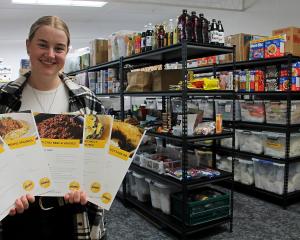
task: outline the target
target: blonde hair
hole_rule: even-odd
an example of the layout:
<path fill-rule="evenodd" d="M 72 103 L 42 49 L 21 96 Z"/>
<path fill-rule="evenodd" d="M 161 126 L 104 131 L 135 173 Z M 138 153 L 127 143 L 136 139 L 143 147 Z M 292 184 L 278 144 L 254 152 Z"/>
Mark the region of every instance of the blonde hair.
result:
<path fill-rule="evenodd" d="M 60 18 L 56 16 L 43 16 L 35 21 L 31 26 L 28 37 L 29 42 L 30 41 L 33 39 L 36 32 L 41 26 L 50 26 L 56 28 L 56 29 L 64 31 L 67 37 L 68 42 L 67 43 L 67 47 L 69 47 L 70 43 L 70 33 L 68 27 L 64 21 Z"/>

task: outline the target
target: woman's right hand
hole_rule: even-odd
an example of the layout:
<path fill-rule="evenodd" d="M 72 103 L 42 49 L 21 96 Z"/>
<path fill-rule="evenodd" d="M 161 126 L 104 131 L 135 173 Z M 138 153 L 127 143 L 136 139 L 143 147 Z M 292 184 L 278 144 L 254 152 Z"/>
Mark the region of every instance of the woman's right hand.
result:
<path fill-rule="evenodd" d="M 24 212 L 29 207 L 29 203 L 33 203 L 35 201 L 35 197 L 34 196 L 30 194 L 27 194 L 19 198 L 15 201 L 15 207 L 11 209 L 10 210 L 9 215 L 12 216 L 16 215 L 17 213 L 20 214 Z"/>

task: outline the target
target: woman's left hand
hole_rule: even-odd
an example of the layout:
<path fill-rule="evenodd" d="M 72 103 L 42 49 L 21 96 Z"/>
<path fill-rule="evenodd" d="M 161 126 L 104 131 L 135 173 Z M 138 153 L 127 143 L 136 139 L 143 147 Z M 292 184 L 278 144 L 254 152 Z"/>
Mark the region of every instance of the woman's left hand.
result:
<path fill-rule="evenodd" d="M 72 191 L 68 193 L 64 196 L 64 200 L 69 203 L 73 204 L 74 203 L 80 203 L 81 205 L 85 205 L 87 202 L 87 196 L 86 192 L 82 191 L 81 191 L 75 190 L 77 191 Z"/>

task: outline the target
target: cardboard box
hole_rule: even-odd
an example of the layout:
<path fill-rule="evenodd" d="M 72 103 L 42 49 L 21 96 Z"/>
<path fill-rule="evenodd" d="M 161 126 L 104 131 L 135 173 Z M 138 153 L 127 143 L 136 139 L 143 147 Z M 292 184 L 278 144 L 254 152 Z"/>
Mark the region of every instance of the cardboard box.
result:
<path fill-rule="evenodd" d="M 153 71 L 152 74 L 152 91 L 168 91 L 170 85 L 177 85 L 182 79 L 182 70 L 178 69 L 174 69 L 172 70 L 163 70 Z"/>
<path fill-rule="evenodd" d="M 104 63 L 108 61 L 108 40 L 104 39 L 95 39 L 90 42 L 90 66 L 93 66 Z"/>
<path fill-rule="evenodd" d="M 225 44 L 235 45 L 236 47 L 236 61 L 247 61 L 249 56 L 250 42 L 252 40 L 261 38 L 263 36 L 248 34 L 242 33 L 237 34 L 228 36 L 225 37 Z M 219 62 L 221 63 L 225 63 L 232 62 L 232 54 L 226 54 L 219 57 Z"/>
<path fill-rule="evenodd" d="M 285 53 L 287 54 L 289 53 L 294 55 L 295 56 L 300 56 L 300 28 L 294 27 L 288 27 L 286 28 L 276 29 L 272 31 L 272 35 L 275 35 L 286 34 Z"/>

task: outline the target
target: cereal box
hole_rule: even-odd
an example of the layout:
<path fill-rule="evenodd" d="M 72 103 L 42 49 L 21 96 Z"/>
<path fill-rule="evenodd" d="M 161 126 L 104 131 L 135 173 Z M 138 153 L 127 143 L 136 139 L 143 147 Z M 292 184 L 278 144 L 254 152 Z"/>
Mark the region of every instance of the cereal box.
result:
<path fill-rule="evenodd" d="M 277 36 L 273 36 L 266 39 L 264 45 L 265 58 L 271 58 L 284 56 L 285 50 L 285 44 L 284 46 L 285 40 L 285 35 L 275 35 Z"/>
<path fill-rule="evenodd" d="M 249 60 L 260 59 L 264 58 L 264 39 L 266 38 L 260 38 L 262 39 L 252 40 L 250 42 L 250 47 Z"/>

